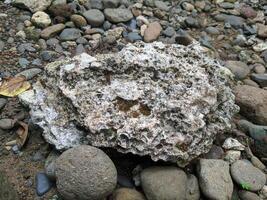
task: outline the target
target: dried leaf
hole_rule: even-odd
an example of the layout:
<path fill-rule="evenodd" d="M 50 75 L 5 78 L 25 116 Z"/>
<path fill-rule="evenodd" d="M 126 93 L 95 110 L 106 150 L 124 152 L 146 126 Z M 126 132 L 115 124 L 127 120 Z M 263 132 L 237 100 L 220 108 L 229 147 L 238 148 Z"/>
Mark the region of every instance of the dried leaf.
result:
<path fill-rule="evenodd" d="M 0 88 L 0 95 L 6 96 L 9 97 L 13 97 L 18 95 L 23 92 L 27 90 L 32 87 L 31 86 L 30 83 L 25 80 L 27 79 L 23 76 L 17 76 L 19 77 L 14 77 L 5 79 L 1 85 Z"/>
<path fill-rule="evenodd" d="M 25 143 L 28 137 L 28 125 L 26 123 L 22 122 L 18 122 L 18 123 L 20 126 L 17 131 L 17 134 L 18 136 L 16 140 L 17 141 L 17 145 L 21 148 Z"/>

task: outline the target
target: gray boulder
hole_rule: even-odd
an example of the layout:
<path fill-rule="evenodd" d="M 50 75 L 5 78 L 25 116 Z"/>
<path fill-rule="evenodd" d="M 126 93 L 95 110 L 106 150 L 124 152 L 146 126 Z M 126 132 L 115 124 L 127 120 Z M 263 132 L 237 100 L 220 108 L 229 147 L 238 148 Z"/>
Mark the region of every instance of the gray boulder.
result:
<path fill-rule="evenodd" d="M 85 17 L 89 24 L 95 27 L 101 26 L 104 22 L 105 18 L 103 13 L 99 10 L 95 9 L 90 9 L 92 10 L 89 10 L 83 13 L 84 18 Z"/>
<path fill-rule="evenodd" d="M 133 17 L 133 15 L 131 11 L 127 9 L 119 8 L 116 9 L 108 8 L 104 10 L 105 17 L 111 22 L 114 23 L 126 22 L 132 19 Z"/>
<path fill-rule="evenodd" d="M 231 174 L 233 178 L 233 179 L 238 185 L 244 189 L 251 191 L 259 191 L 265 185 L 266 181 L 266 175 L 259 169 L 255 167 L 247 160 L 239 160 L 232 164 L 231 169 Z"/>
<path fill-rule="evenodd" d="M 218 200 L 230 200 L 233 192 L 233 186 L 234 186 L 230 175 L 229 168 L 229 164 L 226 162 L 222 160 L 210 159 L 200 159 L 199 165 L 198 167 L 199 183 L 201 190 L 205 196 L 209 199 Z"/>
<path fill-rule="evenodd" d="M 91 146 L 81 145 L 82 146 L 75 147 L 64 152 L 56 161 L 56 180 L 57 188 L 59 192 L 65 200 L 71 200 L 75 199 L 84 200 L 95 200 L 104 199 L 108 195 L 112 193 L 116 186 L 117 180 L 117 173 L 116 168 L 113 163 L 107 155 L 101 150 Z"/>
<path fill-rule="evenodd" d="M 59 35 L 61 41 L 72 41 L 77 39 L 81 37 L 81 31 L 79 29 L 73 28 L 68 28 L 64 29 L 60 35 L 60 37 Z"/>
<path fill-rule="evenodd" d="M 161 200 L 166 199 L 178 200 L 185 199 L 186 195 L 186 187 L 187 177 L 184 171 L 183 171 L 176 167 L 151 167 L 146 169 L 141 172 L 141 184 L 144 192 L 148 200 Z"/>
<path fill-rule="evenodd" d="M 227 61 L 225 65 L 226 65 L 226 67 L 230 69 L 237 79 L 241 80 L 242 79 L 246 78 L 246 77 L 250 72 L 250 70 L 246 63 L 239 61 Z"/>
<path fill-rule="evenodd" d="M 12 3 L 13 5 L 21 8 L 30 10 L 33 14 L 34 13 L 38 11 L 43 11 L 47 9 L 50 5 L 52 2 L 52 0 L 13 0 Z"/>

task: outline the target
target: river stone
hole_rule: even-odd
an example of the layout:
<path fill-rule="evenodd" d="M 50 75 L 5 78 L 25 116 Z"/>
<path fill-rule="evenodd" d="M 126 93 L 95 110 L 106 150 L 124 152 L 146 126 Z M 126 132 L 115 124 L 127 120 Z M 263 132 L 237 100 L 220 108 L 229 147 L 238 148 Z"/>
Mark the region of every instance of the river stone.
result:
<path fill-rule="evenodd" d="M 26 9 L 30 10 L 33 14 L 34 13 L 38 11 L 43 11 L 47 9 L 50 5 L 52 1 L 53 0 L 13 0 L 12 3 L 15 6 Z"/>
<path fill-rule="evenodd" d="M 123 153 L 131 152 L 140 155 L 150 155 L 153 160 L 162 160 L 174 162 L 183 165 L 203 153 L 208 152 L 216 135 L 230 127 L 230 121 L 234 113 L 238 112 L 238 108 L 234 103 L 234 97 L 229 86 L 231 82 L 227 80 L 231 74 L 228 69 L 224 68 L 207 56 L 200 45 L 196 43 L 188 46 L 176 45 L 166 45 L 160 42 L 149 43 L 138 42 L 128 45 L 118 53 L 102 54 L 92 57 L 86 54 L 52 63 L 45 67 L 45 75 L 42 79 L 47 85 L 46 89 L 38 82 L 33 85 L 36 95 L 35 103 L 31 106 L 31 114 L 33 122 L 43 127 L 45 139 L 50 143 L 55 145 L 57 149 L 65 149 L 78 144 L 84 139 L 94 146 L 103 147 L 112 147 Z"/>
<path fill-rule="evenodd" d="M 226 67 L 231 70 L 233 74 L 234 74 L 236 78 L 240 80 L 243 79 L 249 74 L 250 70 L 246 63 L 239 61 L 227 61 L 225 64 Z"/>
<path fill-rule="evenodd" d="M 162 28 L 160 24 L 161 23 L 155 22 L 151 23 L 150 23 L 144 33 L 144 41 L 147 42 L 152 42 L 156 40 L 157 40 L 158 36 L 159 37 L 162 30 Z"/>
<path fill-rule="evenodd" d="M 0 111 L 3 107 L 4 109 L 5 104 L 6 106 L 7 100 L 4 98 L 0 98 Z"/>
<path fill-rule="evenodd" d="M 148 200 L 156 200 L 171 199 L 176 200 L 185 199 L 186 193 L 186 187 L 187 177 L 184 171 L 176 167 L 151 167 L 146 169 L 141 172 L 141 184 L 144 192 Z"/>
<path fill-rule="evenodd" d="M 117 23 L 130 21 L 133 17 L 133 15 L 131 11 L 127 9 L 119 8 L 116 9 L 108 8 L 104 10 L 105 17 L 108 18 L 106 19 L 113 23 Z"/>
<path fill-rule="evenodd" d="M 266 125 L 267 123 L 267 103 L 266 105 L 267 99 L 267 91 L 263 89 L 258 88 L 246 85 L 240 85 L 235 88 L 236 102 L 240 107 L 240 114 L 244 116 L 252 122 L 259 125 Z"/>
<path fill-rule="evenodd" d="M 105 8 L 117 8 L 119 6 L 120 2 L 120 0 L 102 0 L 104 7 Z"/>
<path fill-rule="evenodd" d="M 266 181 L 266 177 L 264 173 L 259 169 L 255 167 L 247 160 L 239 160 L 232 164 L 231 169 L 231 174 L 233 179 L 240 187 L 245 186 L 247 186 L 247 190 L 252 191 L 258 191 L 265 185 Z"/>
<path fill-rule="evenodd" d="M 226 162 L 222 160 L 210 159 L 200 159 L 199 165 L 198 168 L 199 179 L 199 183 L 201 190 L 206 197 L 210 199 L 219 200 L 230 200 L 233 192 L 233 183 L 230 175 L 229 168 L 229 164 Z"/>
<path fill-rule="evenodd" d="M 116 200 L 146 200 L 145 196 L 141 193 L 133 189 L 125 188 L 121 188 L 116 190 L 115 191 L 113 194 L 113 199 Z"/>
<path fill-rule="evenodd" d="M 264 200 L 257 195 L 257 194 L 250 192 L 248 191 L 242 190 L 238 192 L 239 197 L 243 200 Z"/>
<path fill-rule="evenodd" d="M 261 87 L 267 87 L 267 73 L 263 74 L 252 74 L 251 76 L 252 80 L 253 80 L 258 83 Z"/>
<path fill-rule="evenodd" d="M 105 18 L 103 13 L 99 10 L 95 9 L 90 9 L 92 10 L 89 10 L 83 13 L 84 18 L 85 17 L 89 24 L 95 27 L 101 26 L 104 22 Z"/>
<path fill-rule="evenodd" d="M 62 31 L 65 27 L 65 25 L 63 24 L 55 24 L 57 25 L 53 25 L 46 28 L 42 30 L 41 35 L 42 38 L 47 39 L 48 39 L 54 36 L 58 33 Z"/>
<path fill-rule="evenodd" d="M 31 22 L 35 25 L 39 27 L 44 28 L 50 25 L 51 24 L 51 20 L 49 16 L 49 15 L 42 11 L 39 11 L 37 12 L 32 15 Z"/>
<path fill-rule="evenodd" d="M 56 161 L 56 182 L 58 191 L 62 195 L 65 200 L 71 200 L 75 199 L 84 200 L 95 200 L 104 199 L 108 195 L 112 193 L 116 186 L 117 180 L 117 174 L 116 167 L 107 155 L 101 150 L 94 147 L 85 145 L 80 145 L 82 146 L 75 147 L 64 152 Z"/>
<path fill-rule="evenodd" d="M 77 27 L 82 27 L 87 25 L 87 21 L 86 20 L 83 16 L 75 14 L 73 15 L 72 15 L 70 19 L 71 19 L 71 20 L 75 25 Z"/>
<path fill-rule="evenodd" d="M 190 174 L 189 174 L 187 178 L 187 183 L 186 196 L 185 200 L 199 200 L 200 198 L 200 192 L 198 180 L 194 175 Z"/>
<path fill-rule="evenodd" d="M 65 29 L 64 29 L 60 35 L 60 37 L 59 35 L 61 41 L 69 41 L 79 39 L 77 38 L 81 37 L 81 31 L 79 29 L 73 28 L 67 28 Z"/>

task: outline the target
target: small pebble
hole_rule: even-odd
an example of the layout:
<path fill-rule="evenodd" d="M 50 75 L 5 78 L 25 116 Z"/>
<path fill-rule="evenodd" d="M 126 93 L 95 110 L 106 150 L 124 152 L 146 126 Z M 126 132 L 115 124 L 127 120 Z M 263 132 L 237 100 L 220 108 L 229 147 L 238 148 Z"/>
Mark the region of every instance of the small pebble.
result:
<path fill-rule="evenodd" d="M 38 196 L 41 196 L 48 192 L 52 187 L 53 185 L 52 183 L 46 175 L 45 173 L 38 173 L 35 178 L 36 178 L 36 192 Z"/>

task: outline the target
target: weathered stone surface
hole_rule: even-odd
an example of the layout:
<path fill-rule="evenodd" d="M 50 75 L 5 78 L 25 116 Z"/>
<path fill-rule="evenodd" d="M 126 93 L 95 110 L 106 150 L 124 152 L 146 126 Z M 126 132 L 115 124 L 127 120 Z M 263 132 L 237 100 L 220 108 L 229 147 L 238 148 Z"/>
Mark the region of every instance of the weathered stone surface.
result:
<path fill-rule="evenodd" d="M 259 169 L 255 167 L 247 160 L 239 160 L 237 161 L 231 165 L 231 174 L 233 179 L 236 183 L 242 187 L 246 186 L 247 187 L 246 189 L 250 191 L 259 191 L 265 185 L 266 181 L 266 177 L 264 173 Z"/>
<path fill-rule="evenodd" d="M 31 19 L 31 22 L 35 25 L 39 27 L 44 28 L 51 24 L 51 20 L 49 16 L 49 15 L 44 12 L 40 11 L 39 11 L 35 13 L 34 13 Z"/>
<path fill-rule="evenodd" d="M 87 20 L 89 24 L 96 27 L 101 26 L 104 22 L 105 18 L 103 13 L 99 10 L 95 9 L 90 9 L 92 10 L 89 10 L 83 13 L 83 15 Z"/>
<path fill-rule="evenodd" d="M 117 189 L 113 194 L 113 199 L 116 200 L 146 200 L 145 196 L 141 193 L 133 189 L 125 188 L 119 188 L 121 189 Z"/>
<path fill-rule="evenodd" d="M 64 152 L 56 161 L 56 168 L 55 168 L 57 184 L 57 188 L 58 190 L 65 200 L 71 200 L 75 199 L 84 200 L 97 200 L 104 199 L 108 195 L 112 193 L 116 186 L 117 180 L 117 173 L 116 168 L 111 160 L 102 150 L 86 145 L 80 145 L 82 146 L 75 147 Z"/>
<path fill-rule="evenodd" d="M 152 22 L 154 23 L 149 24 L 147 28 L 144 33 L 144 41 L 147 42 L 152 42 L 156 40 L 159 36 L 162 30 L 162 29 L 161 25 L 157 22 Z"/>
<path fill-rule="evenodd" d="M 12 4 L 18 7 L 23 8 L 29 9 L 32 12 L 43 11 L 47 9 L 50 4 L 51 4 L 52 0 L 16 0 L 12 1 Z"/>
<path fill-rule="evenodd" d="M 231 199 L 232 194 L 233 190 L 233 183 L 230 175 L 229 168 L 229 164 L 226 162 L 222 160 L 210 159 L 201 159 L 199 165 L 199 171 L 198 169 L 199 177 L 199 184 L 201 189 L 203 193 L 208 199 L 221 200 L 227 200 Z"/>
<path fill-rule="evenodd" d="M 186 195 L 186 187 L 187 177 L 184 171 L 176 167 L 151 167 L 142 171 L 141 176 L 141 181 L 142 187 L 146 196 L 148 200 L 153 200 L 172 199 L 174 200 L 185 199 Z"/>
<path fill-rule="evenodd" d="M 258 88 L 246 85 L 240 85 L 235 88 L 236 102 L 240 107 L 240 113 L 253 122 L 260 125 L 266 125 L 267 123 L 267 103 L 266 105 L 267 99 L 267 91 L 263 89 Z"/>
<path fill-rule="evenodd" d="M 230 127 L 229 121 L 238 108 L 234 103 L 234 97 L 229 86 L 227 75 L 228 70 L 206 56 L 198 43 L 187 46 L 177 45 L 166 45 L 157 42 L 150 44 L 140 43 L 130 44 L 118 53 L 99 55 L 92 57 L 86 54 L 70 59 L 49 64 L 45 69 L 45 75 L 43 81 L 47 87 L 37 83 L 33 86 L 36 93 L 35 103 L 30 106 L 33 121 L 41 126 L 44 130 L 44 136 L 48 142 L 52 143 L 59 149 L 68 148 L 79 143 L 84 140 L 88 140 L 91 145 L 98 146 L 112 147 L 124 153 L 130 152 L 141 155 L 150 155 L 153 160 L 163 160 L 175 162 L 178 160 L 178 164 L 183 165 L 199 155 L 208 151 L 212 144 L 214 137 L 219 133 Z M 86 132 L 79 129 L 75 126 L 83 127 Z"/>

